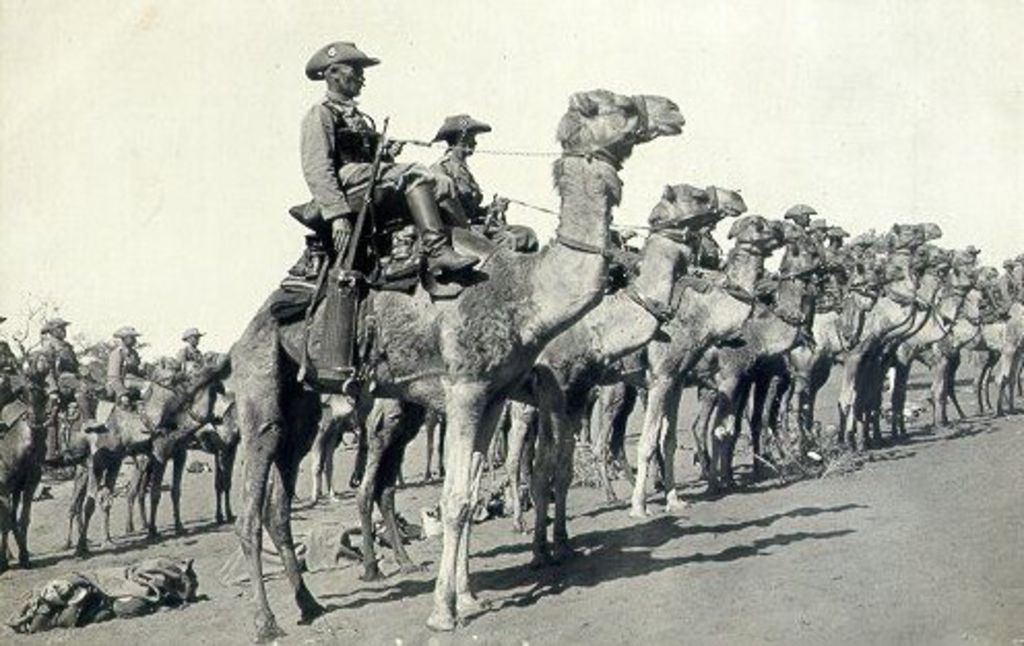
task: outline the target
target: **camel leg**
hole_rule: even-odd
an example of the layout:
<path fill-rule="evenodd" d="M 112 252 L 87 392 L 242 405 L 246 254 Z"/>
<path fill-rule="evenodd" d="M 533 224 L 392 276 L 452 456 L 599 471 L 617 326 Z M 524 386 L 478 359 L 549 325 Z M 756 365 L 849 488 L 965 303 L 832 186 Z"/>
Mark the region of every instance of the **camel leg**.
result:
<path fill-rule="evenodd" d="M 73 489 L 69 505 L 68 518 L 68 531 L 64 549 L 70 550 L 74 544 L 73 538 L 76 520 L 80 523 L 88 481 L 88 472 L 82 465 L 75 468 L 75 475 L 73 483 Z"/>
<path fill-rule="evenodd" d="M 726 435 L 722 441 L 721 462 L 718 473 L 721 483 L 727 488 L 732 488 L 734 484 L 733 463 L 736 444 L 742 431 L 744 413 L 746 409 L 752 384 L 750 379 L 737 376 L 729 378 L 724 381 L 724 387 L 720 385 L 719 390 L 729 393 L 728 399 L 732 406 L 727 408 L 731 424 L 725 428 L 732 431 Z"/>
<path fill-rule="evenodd" d="M 358 491 L 355 498 L 356 506 L 359 512 L 359 521 L 362 528 L 362 574 L 358 577 L 363 580 L 376 580 L 383 577 L 377 562 L 377 555 L 374 543 L 374 525 L 373 521 L 374 503 L 379 500 L 383 477 L 381 473 L 382 462 L 388 450 L 395 442 L 402 420 L 403 412 L 401 402 L 395 399 L 377 399 L 366 425 L 367 439 L 367 457 Z M 393 477 L 397 478 L 398 469 L 395 465 Z"/>
<path fill-rule="evenodd" d="M 710 483 L 712 476 L 711 454 L 710 450 L 711 446 L 708 435 L 711 431 L 714 413 L 716 409 L 717 393 L 712 390 L 698 389 L 697 395 L 699 404 L 698 411 L 690 428 L 693 435 L 695 444 L 695 459 L 698 463 L 700 470 L 700 477 Z"/>
<path fill-rule="evenodd" d="M 533 499 L 535 516 L 532 547 L 533 555 L 531 567 L 538 568 L 552 565 L 555 561 L 550 552 L 547 540 L 547 532 L 548 508 L 555 470 L 557 466 L 557 430 L 555 426 L 557 422 L 553 419 L 557 414 L 548 407 L 543 407 L 538 413 L 537 447 L 534 454 L 532 478 L 530 482 L 531 494 Z"/>
<path fill-rule="evenodd" d="M 157 512 L 161 495 L 162 482 L 167 465 L 165 462 L 154 457 L 151 461 L 150 466 L 148 484 L 150 500 L 149 518 L 147 524 L 147 537 L 151 540 L 157 539 L 159 535 L 157 528 Z"/>
<path fill-rule="evenodd" d="M 291 503 L 294 495 L 299 463 L 302 457 L 299 451 L 285 451 L 283 454 L 279 453 L 271 466 L 272 482 L 267 503 L 264 509 L 264 522 L 268 533 L 276 548 L 284 566 L 285 575 L 292 587 L 294 600 L 300 611 L 300 619 L 298 623 L 303 625 L 311 623 L 326 611 L 317 601 L 305 585 L 294 547 L 294 541 L 290 524 Z"/>
<path fill-rule="evenodd" d="M 310 498 L 311 504 L 315 505 L 321 499 L 323 477 L 325 469 L 325 453 L 324 444 L 326 440 L 326 435 L 330 432 L 329 428 L 323 428 L 318 430 L 318 434 L 313 443 L 310 456 L 312 469 L 311 476 L 311 487 Z"/>
<path fill-rule="evenodd" d="M 271 642 L 286 634 L 279 627 L 267 601 L 262 564 L 263 521 L 262 511 L 268 491 L 271 457 L 278 447 L 281 430 L 275 423 L 268 423 L 253 431 L 247 439 L 244 466 L 243 508 L 236 527 L 242 550 L 250 565 L 250 578 L 256 610 L 254 617 L 256 629 L 256 641 L 262 643 Z M 243 428 L 254 425 L 243 420 Z"/>
<path fill-rule="evenodd" d="M 446 387 L 446 417 L 452 437 L 445 439 L 451 445 L 445 448 L 446 474 L 441 501 L 441 514 L 444 525 L 443 547 L 434 592 L 434 609 L 427 621 L 427 626 L 433 630 L 450 631 L 456 627 L 459 606 L 471 607 L 473 597 L 469 584 L 468 559 L 474 484 L 479 476 L 484 452 L 488 447 L 504 402 L 492 399 L 484 385 L 457 383 Z"/>
<path fill-rule="evenodd" d="M 953 405 L 958 417 L 961 421 L 967 418 L 958 400 L 956 392 L 956 381 L 957 375 L 962 358 L 960 352 L 957 351 L 949 357 L 946 363 L 946 368 L 944 376 L 944 395 Z"/>
<path fill-rule="evenodd" d="M 224 447 L 218 445 L 213 452 L 214 462 L 214 480 L 215 502 L 216 507 L 215 516 L 215 521 L 218 526 L 225 523 L 222 504 L 223 480 L 224 476 L 223 453 Z"/>
<path fill-rule="evenodd" d="M 469 567 L 470 542 L 472 526 L 472 513 L 479 501 L 479 491 L 486 448 L 490 446 L 491 439 L 495 432 L 506 402 L 502 400 L 492 400 L 486 405 L 480 418 L 479 434 L 471 460 L 469 499 L 469 513 L 463 525 L 457 554 L 455 587 L 456 591 L 456 608 L 460 617 L 464 617 L 468 614 L 482 610 L 488 606 L 477 598 L 470 584 Z"/>
<path fill-rule="evenodd" d="M 353 466 L 353 471 L 349 483 L 350 488 L 355 489 L 359 488 L 364 476 L 367 456 L 367 430 L 364 425 L 358 429 L 358 438 L 355 463 Z"/>
<path fill-rule="evenodd" d="M 8 552 L 8 536 L 10 532 L 14 531 L 16 510 L 14 509 L 13 496 L 5 493 L 0 495 L 0 575 L 9 569 Z"/>
<path fill-rule="evenodd" d="M 229 522 L 234 522 L 235 520 L 231 505 L 231 496 L 233 472 L 237 454 L 238 443 L 235 443 L 222 449 L 218 454 L 219 471 L 221 478 L 218 486 L 220 493 L 223 497 L 224 517 L 224 521 Z"/>
<path fill-rule="evenodd" d="M 558 431 L 556 448 L 557 452 L 554 466 L 555 470 L 553 476 L 554 512 L 554 521 L 552 535 L 554 550 L 553 556 L 557 562 L 564 562 L 575 557 L 576 553 L 570 543 L 567 525 L 567 500 L 574 473 L 573 462 L 575 445 L 577 434 L 571 420 L 565 419 L 569 423 Z"/>
<path fill-rule="evenodd" d="M 659 447 L 662 458 L 662 483 L 666 493 L 665 512 L 671 512 L 686 505 L 678 497 L 675 476 L 675 458 L 678 443 L 677 436 L 678 431 L 677 426 L 678 409 L 681 396 L 681 385 L 674 381 L 665 399 L 666 405 L 664 418 L 665 422 L 659 442 Z"/>
<path fill-rule="evenodd" d="M 512 523 L 514 531 L 521 533 L 526 531 L 523 517 L 522 490 L 520 486 L 520 473 L 527 443 L 532 440 L 534 435 L 531 428 L 536 419 L 536 413 L 534 408 L 523 403 L 512 402 L 510 406 L 510 422 L 507 453 L 505 465 L 506 477 L 508 484 L 508 494 L 512 510 Z"/>
<path fill-rule="evenodd" d="M 617 497 L 611 483 L 610 473 L 612 456 L 611 438 L 614 427 L 614 420 L 623 402 L 621 395 L 626 387 L 623 383 L 609 386 L 599 387 L 597 400 L 594 406 L 597 412 L 597 423 L 590 425 L 594 453 L 597 459 L 600 482 L 607 502 L 615 502 Z"/>
<path fill-rule="evenodd" d="M 41 470 L 38 465 L 31 468 L 32 473 L 27 476 L 27 480 L 24 487 L 20 493 L 21 497 L 21 503 L 18 520 L 15 526 L 15 538 L 19 551 L 19 566 L 23 569 L 30 569 L 30 553 L 28 547 L 28 535 L 31 518 L 31 509 L 34 495 L 41 476 Z"/>
<path fill-rule="evenodd" d="M 649 389 L 643 427 L 637 449 L 637 466 L 636 477 L 631 498 L 631 503 L 629 515 L 634 518 L 642 518 L 648 515 L 646 504 L 646 484 L 651 463 L 658 448 L 659 440 L 663 435 L 666 422 L 667 410 L 670 405 L 668 399 L 672 386 L 669 379 L 654 379 Z"/>
<path fill-rule="evenodd" d="M 433 459 L 434 453 L 436 420 L 433 413 L 429 413 L 425 419 L 423 426 L 426 438 L 426 461 L 423 478 L 424 483 L 430 482 L 433 477 Z"/>
<path fill-rule="evenodd" d="M 175 532 L 179 535 L 186 533 L 184 525 L 181 519 L 181 492 L 183 475 L 187 460 L 187 449 L 183 446 L 174 453 L 172 461 L 172 473 L 171 496 L 174 525 Z"/>
<path fill-rule="evenodd" d="M 769 399 L 770 393 L 773 389 L 774 378 L 759 377 L 753 382 L 753 396 L 750 419 L 750 428 L 752 456 L 752 470 L 754 479 L 759 480 L 765 476 L 764 467 L 759 459 L 764 459 L 761 442 L 761 437 L 764 421 L 765 404 Z"/>
<path fill-rule="evenodd" d="M 378 496 L 381 462 L 387 450 L 393 442 L 402 419 L 402 405 L 399 401 L 391 399 L 379 399 L 374 402 L 373 409 L 365 425 L 367 449 L 361 481 L 357 494 L 357 507 L 360 518 L 362 533 L 363 574 L 359 578 L 364 581 L 373 581 L 383 578 L 379 568 L 375 551 L 375 538 L 372 517 L 374 503 Z"/>
<path fill-rule="evenodd" d="M 395 504 L 396 481 L 403 460 L 406 447 L 414 439 L 422 424 L 425 412 L 422 407 L 407 403 L 402 406 L 402 418 L 399 423 L 400 428 L 392 445 L 385 451 L 378 473 L 378 495 L 377 499 L 393 550 L 401 571 L 407 574 L 421 572 L 422 568 L 413 562 L 405 548 L 402 534 L 398 525 Z"/>
<path fill-rule="evenodd" d="M 893 367 L 892 391 L 890 395 L 891 413 L 890 425 L 891 437 L 895 439 L 906 435 L 905 411 L 910 368 L 910 364 L 898 360 Z"/>

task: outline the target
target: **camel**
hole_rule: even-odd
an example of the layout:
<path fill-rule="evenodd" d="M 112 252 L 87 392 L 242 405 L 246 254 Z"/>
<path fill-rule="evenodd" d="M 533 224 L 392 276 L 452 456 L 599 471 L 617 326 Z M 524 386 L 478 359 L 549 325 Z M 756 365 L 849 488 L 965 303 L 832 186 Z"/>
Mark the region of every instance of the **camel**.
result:
<path fill-rule="evenodd" d="M 0 575 L 8 569 L 8 537 L 12 532 L 18 548 L 18 564 L 24 570 L 31 566 L 28 537 L 33 497 L 42 475 L 42 465 L 45 454 L 45 410 L 46 406 L 45 377 L 49 370 L 49 362 L 43 354 L 29 356 L 26 372 L 14 376 L 7 385 L 14 399 L 7 403 L 0 414 L 4 427 L 0 431 Z"/>
<path fill-rule="evenodd" d="M 564 154 L 554 165 L 555 184 L 561 196 L 561 216 L 554 241 L 536 254 L 525 255 L 497 248 L 468 231 L 453 231 L 457 244 L 474 247 L 485 260 L 477 269 L 488 279 L 466 286 L 455 298 L 434 300 L 425 292 L 371 292 L 364 305 L 370 316 L 374 347 L 366 365 L 363 398 L 400 400 L 402 425 L 419 421 L 425 408 L 445 411 L 447 423 L 445 483 L 441 503 L 444 538 L 429 628 L 453 631 L 459 618 L 480 605 L 471 589 L 468 564 L 470 521 L 481 465 L 506 399 L 521 388 L 543 347 L 601 301 L 607 269 L 606 249 L 611 210 L 619 202 L 621 183 L 617 171 L 636 145 L 681 132 L 684 120 L 676 105 L 663 97 L 629 97 L 602 90 L 574 94 L 557 130 Z M 280 555 L 304 624 L 325 612 L 305 585 L 295 557 L 289 517 L 299 463 L 312 444 L 320 412 L 319 396 L 297 380 L 304 324 L 281 325 L 271 316 L 269 302 L 259 310 L 231 351 L 230 389 L 234 394 L 246 452 L 244 502 L 237 528 L 242 548 L 249 562 L 254 595 L 256 640 L 269 641 L 283 634 L 268 604 L 262 575 L 261 544 L 264 525 Z"/>
<path fill-rule="evenodd" d="M 763 376 L 777 374 L 784 369 L 786 355 L 797 345 L 813 342 L 810 330 L 817 288 L 816 281 L 822 269 L 822 260 L 812 240 L 800 227 L 784 222 L 775 222 L 786 247 L 786 255 L 779 275 L 759 284 L 759 292 L 769 294 L 774 302 L 745 323 L 739 334 L 742 343 L 736 347 L 719 347 L 702 359 L 713 366 L 715 397 L 702 400 L 702 408 L 712 403 L 716 409 L 713 420 L 699 431 L 698 454 L 710 491 L 733 486 L 732 460 L 735 444 L 742 428 L 743 413 L 752 390 L 754 397 L 750 424 L 755 476 L 760 473 L 758 463 L 764 460 L 760 439 L 762 415 L 770 379 Z M 704 413 L 699 419 L 710 420 L 711 416 Z M 671 462 L 666 452 L 666 467 Z M 706 370 L 698 366 L 698 373 Z"/>
<path fill-rule="evenodd" d="M 787 363 L 792 385 L 785 393 L 781 408 L 785 413 L 783 430 L 787 431 L 792 398 L 796 398 L 796 426 L 801 434 L 813 428 L 817 395 L 828 380 L 834 366 L 840 361 L 843 354 L 853 349 L 861 339 L 869 313 L 877 302 L 884 287 L 902 275 L 888 266 L 876 267 L 869 265 L 852 254 L 842 254 L 837 260 L 846 271 L 845 280 L 837 282 L 837 298 L 823 303 L 816 311 L 812 327 L 813 345 L 802 345 L 790 350 Z"/>
<path fill-rule="evenodd" d="M 157 538 L 156 517 L 161 491 L 161 480 L 169 460 L 174 462 L 171 495 L 176 533 L 184 533 L 180 512 L 181 480 L 187 446 L 196 432 L 206 424 L 215 421 L 214 407 L 221 388 L 220 377 L 228 365 L 226 359 L 193 373 L 178 391 L 152 381 L 148 393 L 135 411 L 115 406 L 104 422 L 92 421 L 84 424 L 76 439 L 77 451 L 85 454 L 87 477 L 76 480 L 76 490 L 72 497 L 72 513 L 69 522 L 68 544 L 72 541 L 73 523 L 78 522 L 77 556 L 88 555 L 88 529 L 90 520 L 98 502 L 104 512 L 104 538 L 106 545 L 111 542 L 109 520 L 111 496 L 124 458 L 146 457 L 139 471 L 148 475 L 145 485 L 137 487 L 140 494 L 148 487 L 150 495 L 149 517 L 146 522 L 148 538 Z M 128 531 L 133 532 L 132 504 L 129 500 Z"/>
<path fill-rule="evenodd" d="M 928 240 L 941 234 L 934 225 L 895 225 L 885 237 L 866 236 L 861 242 L 854 240 L 854 246 L 863 246 L 865 255 L 875 254 L 876 267 L 886 264 L 900 275 L 899 279 L 889 282 L 864 321 L 859 342 L 842 356 L 843 371 L 838 402 L 838 441 L 843 444 L 848 442 L 854 448 L 868 448 L 872 443 L 881 441 L 878 408 L 871 405 L 871 393 L 876 393 L 880 404 L 880 389 L 875 388 L 882 377 L 878 364 L 886 342 L 911 333 L 926 322 L 931 310 L 932 300 L 941 283 L 932 273 L 924 272 L 914 253 Z M 857 446 L 858 436 L 862 442 Z"/>
<path fill-rule="evenodd" d="M 539 412 L 530 490 L 535 512 L 533 547 L 533 566 L 538 567 L 566 559 L 573 554 L 567 531 L 567 496 L 572 477 L 575 439 L 581 428 L 592 388 L 597 383 L 620 380 L 622 376 L 613 373 L 617 360 L 645 346 L 673 313 L 668 303 L 681 303 L 686 297 L 675 291 L 678 279 L 685 269 L 683 227 L 717 217 L 717 209 L 726 194 L 713 188 L 706 191 L 685 184 L 667 187 L 651 213 L 652 230 L 643 247 L 638 274 L 625 288 L 608 296 L 577 323 L 561 334 L 544 349 L 534 370 L 532 389 Z M 553 528 L 555 554 L 549 551 L 547 540 L 547 517 L 549 494 L 553 494 L 555 510 Z M 506 469 L 510 480 L 518 475 L 521 451 L 510 450 Z M 730 213 L 742 213 L 746 208 L 737 194 L 731 193 Z M 520 447 L 525 443 L 521 438 L 510 436 L 509 446 Z M 521 432 L 525 425 L 515 424 L 512 429 Z M 521 510 L 521 504 L 513 500 L 513 510 Z M 518 487 L 512 486 L 511 493 L 518 497 Z"/>
<path fill-rule="evenodd" d="M 948 377 L 951 363 L 958 357 L 961 349 L 973 341 L 979 332 L 981 292 L 976 289 L 971 268 L 954 265 L 947 274 L 937 303 L 928 322 L 911 337 L 899 344 L 887 363 L 895 371 L 891 396 L 891 434 L 894 439 L 907 436 L 904 410 L 911 366 L 915 360 L 925 363 L 932 370 L 932 427 L 949 423 L 945 404 L 949 391 Z M 962 419 L 965 415 L 957 402 L 956 405 Z"/>
<path fill-rule="evenodd" d="M 589 390 L 588 381 L 617 357 L 636 348 L 654 335 L 658 325 L 659 303 L 668 303 L 676 275 L 682 270 L 683 256 L 680 239 L 667 226 L 651 234 L 642 254 L 640 275 L 620 292 L 611 295 L 545 348 L 535 369 L 534 381 L 544 379 L 544 384 L 533 388 L 533 403 L 539 403 L 545 393 L 562 392 L 564 397 L 549 401 L 543 415 L 558 415 L 559 430 L 578 423 L 582 406 L 579 397 Z M 401 404 L 378 402 L 367 428 L 368 448 L 364 480 L 357 497 L 363 528 L 364 579 L 376 579 L 380 574 L 373 552 L 371 513 L 374 499 L 381 497 L 381 508 L 401 569 L 408 572 L 416 569 L 401 544 L 394 515 L 392 472 L 400 467 L 404 449 L 423 423 L 422 411 L 409 411 L 418 422 L 414 424 L 398 419 L 402 413 Z M 552 465 L 568 465 L 568 473 L 556 481 L 551 471 L 534 468 L 532 473 L 539 478 L 549 478 L 548 482 L 532 486 L 536 507 L 546 506 L 536 492 L 538 486 L 547 491 L 554 486 L 558 500 L 555 530 L 560 539 L 561 555 L 567 555 L 568 538 L 564 528 L 564 501 L 572 471 L 571 448 L 567 452 L 562 444 L 536 449 L 534 456 L 544 455 Z M 704 190 L 683 185 L 667 188 L 654 211 L 663 223 L 687 218 L 706 217 L 710 212 L 710 196 Z M 528 428 L 522 424 L 511 424 L 509 443 L 516 450 L 508 452 L 507 464 L 514 464 L 513 473 L 518 473 L 520 454 L 525 441 L 513 433 Z M 535 565 L 552 562 L 543 538 L 535 538 Z M 517 485 L 511 491 L 513 510 L 521 510 Z M 573 409 L 567 410 L 566 401 L 573 402 Z"/>
<path fill-rule="evenodd" d="M 626 424 L 638 401 L 647 397 L 632 383 L 624 381 L 597 387 L 594 414 L 597 418 L 596 431 L 592 437 L 592 446 L 597 460 L 600 483 L 607 502 L 614 502 L 618 500 L 617 494 L 611 484 L 611 470 L 616 467 L 625 477 L 632 488 L 634 484 L 633 473 L 629 463 L 625 448 Z"/>
<path fill-rule="evenodd" d="M 924 244 L 917 251 L 912 267 L 920 277 L 916 295 L 915 311 L 909 326 L 891 331 L 861 363 L 862 370 L 860 388 L 864 394 L 864 416 L 870 428 L 872 444 L 881 445 L 881 420 L 885 378 L 899 351 L 901 345 L 920 334 L 936 321 L 938 326 L 935 334 L 941 337 L 947 321 L 952 323 L 963 301 L 963 296 L 948 288 L 947 283 L 952 267 L 952 254 L 931 244 Z M 893 427 L 898 433 L 897 438 L 904 436 L 905 430 L 898 423 Z M 906 390 L 898 387 L 892 390 L 898 396 Z M 897 412 L 902 413 L 902 406 L 897 398 Z M 965 286 L 959 284 L 956 288 L 966 293 Z M 925 292 L 924 285 L 930 285 Z M 900 371 L 894 371 L 898 378 Z"/>
<path fill-rule="evenodd" d="M 983 323 L 975 348 L 981 355 L 980 366 L 974 382 L 974 388 L 980 413 L 993 410 L 989 390 L 989 382 L 994 380 L 997 387 L 996 416 L 1002 416 L 1007 409 L 1012 410 L 1013 370 L 1014 356 L 1019 354 L 1024 346 L 1024 304 L 1014 301 L 1008 308 L 1003 319 Z"/>
<path fill-rule="evenodd" d="M 670 511 L 681 504 L 676 493 L 673 460 L 677 439 L 677 411 L 683 388 L 704 355 L 717 344 L 735 339 L 751 317 L 755 307 L 754 288 L 763 274 L 765 259 L 785 243 L 780 229 L 758 214 L 741 217 L 732 225 L 728 237 L 735 241 L 721 272 L 709 272 L 709 280 L 696 282 L 683 300 L 673 320 L 663 327 L 664 337 L 651 342 L 644 350 L 644 381 L 647 397 L 643 428 L 637 449 L 637 470 L 631 498 L 630 516 L 637 517 L 647 516 L 645 488 L 650 461 L 659 450 L 663 458 L 663 483 L 666 493 L 666 510 Z"/>

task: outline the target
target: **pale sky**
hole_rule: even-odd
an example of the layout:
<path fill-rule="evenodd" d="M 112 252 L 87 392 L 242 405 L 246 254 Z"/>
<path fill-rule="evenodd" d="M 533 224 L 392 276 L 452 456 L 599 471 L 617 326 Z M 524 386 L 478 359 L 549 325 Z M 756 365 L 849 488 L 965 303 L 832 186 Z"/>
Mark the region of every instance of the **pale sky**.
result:
<path fill-rule="evenodd" d="M 554 152 L 554 130 L 571 92 L 601 87 L 628 94 L 662 94 L 678 102 L 688 122 L 683 135 L 639 147 L 624 171 L 625 197 L 615 221 L 642 224 L 665 183 L 715 184 L 741 190 L 752 212 L 777 217 L 794 202 L 804 202 L 853 233 L 902 221 L 934 221 L 942 227 L 946 246 L 977 245 L 991 265 L 1024 250 L 1024 229 L 1016 205 L 1024 174 L 1024 4 L 1015 0 L 963 2 L 916 1 L 614 2 L 280 2 L 152 2 L 0 0 L 0 312 L 15 318 L 31 295 L 57 300 L 76 331 L 100 340 L 125 323 L 140 329 L 154 351 L 172 351 L 183 328 L 196 325 L 209 333 L 204 346 L 221 350 L 233 342 L 301 249 L 303 232 L 285 211 L 308 198 L 298 157 L 299 123 L 305 111 L 322 96 L 323 86 L 304 79 L 307 58 L 327 41 L 350 40 L 384 64 L 369 69 L 361 105 L 379 120 L 389 114 L 394 136 L 429 139 L 447 114 L 467 112 L 494 125 L 481 148 Z M 550 159 L 476 156 L 471 163 L 485 191 L 551 207 L 558 204 L 550 185 Z M 513 207 L 509 219 L 533 225 L 546 240 L 554 218 Z M 441 152 L 408 148 L 401 159 L 430 161 Z"/>

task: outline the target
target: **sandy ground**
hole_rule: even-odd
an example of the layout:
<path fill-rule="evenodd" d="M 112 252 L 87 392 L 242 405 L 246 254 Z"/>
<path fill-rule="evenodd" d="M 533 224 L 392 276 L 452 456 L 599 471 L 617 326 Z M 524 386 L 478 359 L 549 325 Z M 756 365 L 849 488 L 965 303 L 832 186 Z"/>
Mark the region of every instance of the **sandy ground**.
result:
<path fill-rule="evenodd" d="M 287 583 L 278 577 L 269 583 L 272 604 L 290 643 L 450 644 L 669 643 L 734 644 L 1024 644 L 1024 507 L 1019 480 L 1024 434 L 1020 416 L 997 420 L 980 418 L 932 433 L 916 428 L 909 442 L 872 452 L 860 470 L 846 476 L 788 484 L 765 482 L 713 501 L 703 496 L 692 469 L 688 432 L 677 457 L 687 508 L 638 522 L 628 518 L 623 504 L 606 504 L 595 489 L 573 489 L 570 528 L 582 556 L 560 567 L 537 571 L 529 569 L 529 537 L 512 533 L 507 519 L 491 520 L 475 528 L 472 563 L 475 588 L 491 606 L 453 634 L 436 635 L 424 627 L 432 604 L 433 570 L 441 549 L 438 538 L 413 543 L 412 556 L 430 567 L 423 575 L 401 576 L 387 551 L 383 565 L 387 580 L 372 584 L 360 583 L 355 566 L 308 576 L 309 587 L 332 611 L 312 626 L 299 626 Z M 29 572 L 13 570 L 0 577 L 0 614 L 9 615 L 22 593 L 53 577 L 162 555 L 195 558 L 204 602 L 147 617 L 25 637 L 0 628 L 0 643 L 82 643 L 148 642 L 248 643 L 252 625 L 247 588 L 219 584 L 215 573 L 238 548 L 231 528 L 213 526 L 212 474 L 186 475 L 185 516 L 190 533 L 150 545 L 139 535 L 121 537 L 113 548 L 80 562 L 63 549 L 69 483 L 53 485 L 55 499 L 37 503 L 30 535 L 37 567 Z M 409 487 L 398 494 L 399 510 L 412 521 L 421 507 L 435 504 L 440 485 L 418 485 L 424 447 L 421 438 L 410 452 Z M 356 523 L 351 493 L 341 501 L 296 509 L 297 531 L 314 523 Z M 347 480 L 352 454 L 342 452 L 336 482 Z M 117 501 L 114 514 L 115 536 L 124 527 L 123 501 Z M 161 529 L 170 532 L 169 499 L 164 498 Z M 625 482 L 617 483 L 620 496 L 628 493 Z"/>

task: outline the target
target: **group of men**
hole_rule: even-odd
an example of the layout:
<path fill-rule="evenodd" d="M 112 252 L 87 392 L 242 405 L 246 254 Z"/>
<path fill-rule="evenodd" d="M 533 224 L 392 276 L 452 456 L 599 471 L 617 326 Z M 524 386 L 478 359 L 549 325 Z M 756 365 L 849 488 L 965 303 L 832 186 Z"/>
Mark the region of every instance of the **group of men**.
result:
<path fill-rule="evenodd" d="M 366 199 L 382 203 L 392 196 L 403 196 L 407 214 L 415 231 L 417 253 L 392 254 L 393 262 L 384 269 L 385 278 L 396 278 L 415 274 L 425 258 L 427 270 L 436 275 L 455 273 L 474 267 L 480 259 L 454 251 L 450 239 L 450 227 L 472 228 L 517 250 L 530 251 L 536 242 L 522 228 L 506 227 L 503 216 L 509 200 L 496 198 L 485 207 L 481 189 L 466 164 L 476 147 L 478 135 L 491 131 L 491 126 L 464 113 L 447 117 L 432 141 L 449 145 L 443 156 L 432 166 L 394 161 L 404 148 L 401 141 L 386 141 L 378 131 L 373 119 L 358 108 L 356 101 L 365 83 L 365 70 L 381 62 L 367 55 L 350 42 L 335 42 L 321 48 L 309 60 L 304 71 L 308 79 L 326 82 L 326 95 L 307 112 L 301 126 L 301 157 L 303 174 L 312 195 L 312 201 L 291 211 L 294 216 L 316 233 L 307 237 L 307 249 L 289 272 L 292 278 L 313 281 L 328 260 L 345 252 L 348 245 L 362 243 L 351 239 L 356 218 Z M 374 188 L 372 197 L 367 195 L 372 183 Z M 374 178 L 375 160 L 379 163 Z"/>
<path fill-rule="evenodd" d="M 83 367 L 73 346 L 67 339 L 68 321 L 57 317 L 46 320 L 40 329 L 40 341 L 37 349 L 29 353 L 26 361 L 38 375 L 41 387 L 45 389 L 47 400 L 44 421 L 47 431 L 47 460 L 52 461 L 59 455 L 62 445 L 60 429 L 67 426 L 68 421 L 80 414 L 77 400 Z M 115 345 L 108 354 L 104 381 L 98 392 L 105 398 L 123 407 L 133 407 L 146 380 L 142 361 L 137 349 L 140 334 L 134 327 L 124 326 L 114 332 Z M 196 328 L 188 328 L 181 337 L 184 344 L 175 357 L 175 368 L 179 377 L 186 378 L 205 364 L 204 354 L 199 350 L 200 338 L 205 335 Z M 0 341 L 0 373 L 6 385 L 8 379 L 20 371 L 21 363 L 6 342 Z M 0 408 L 10 402 L 2 401 Z M 6 319 L 0 316 L 0 324 Z"/>

